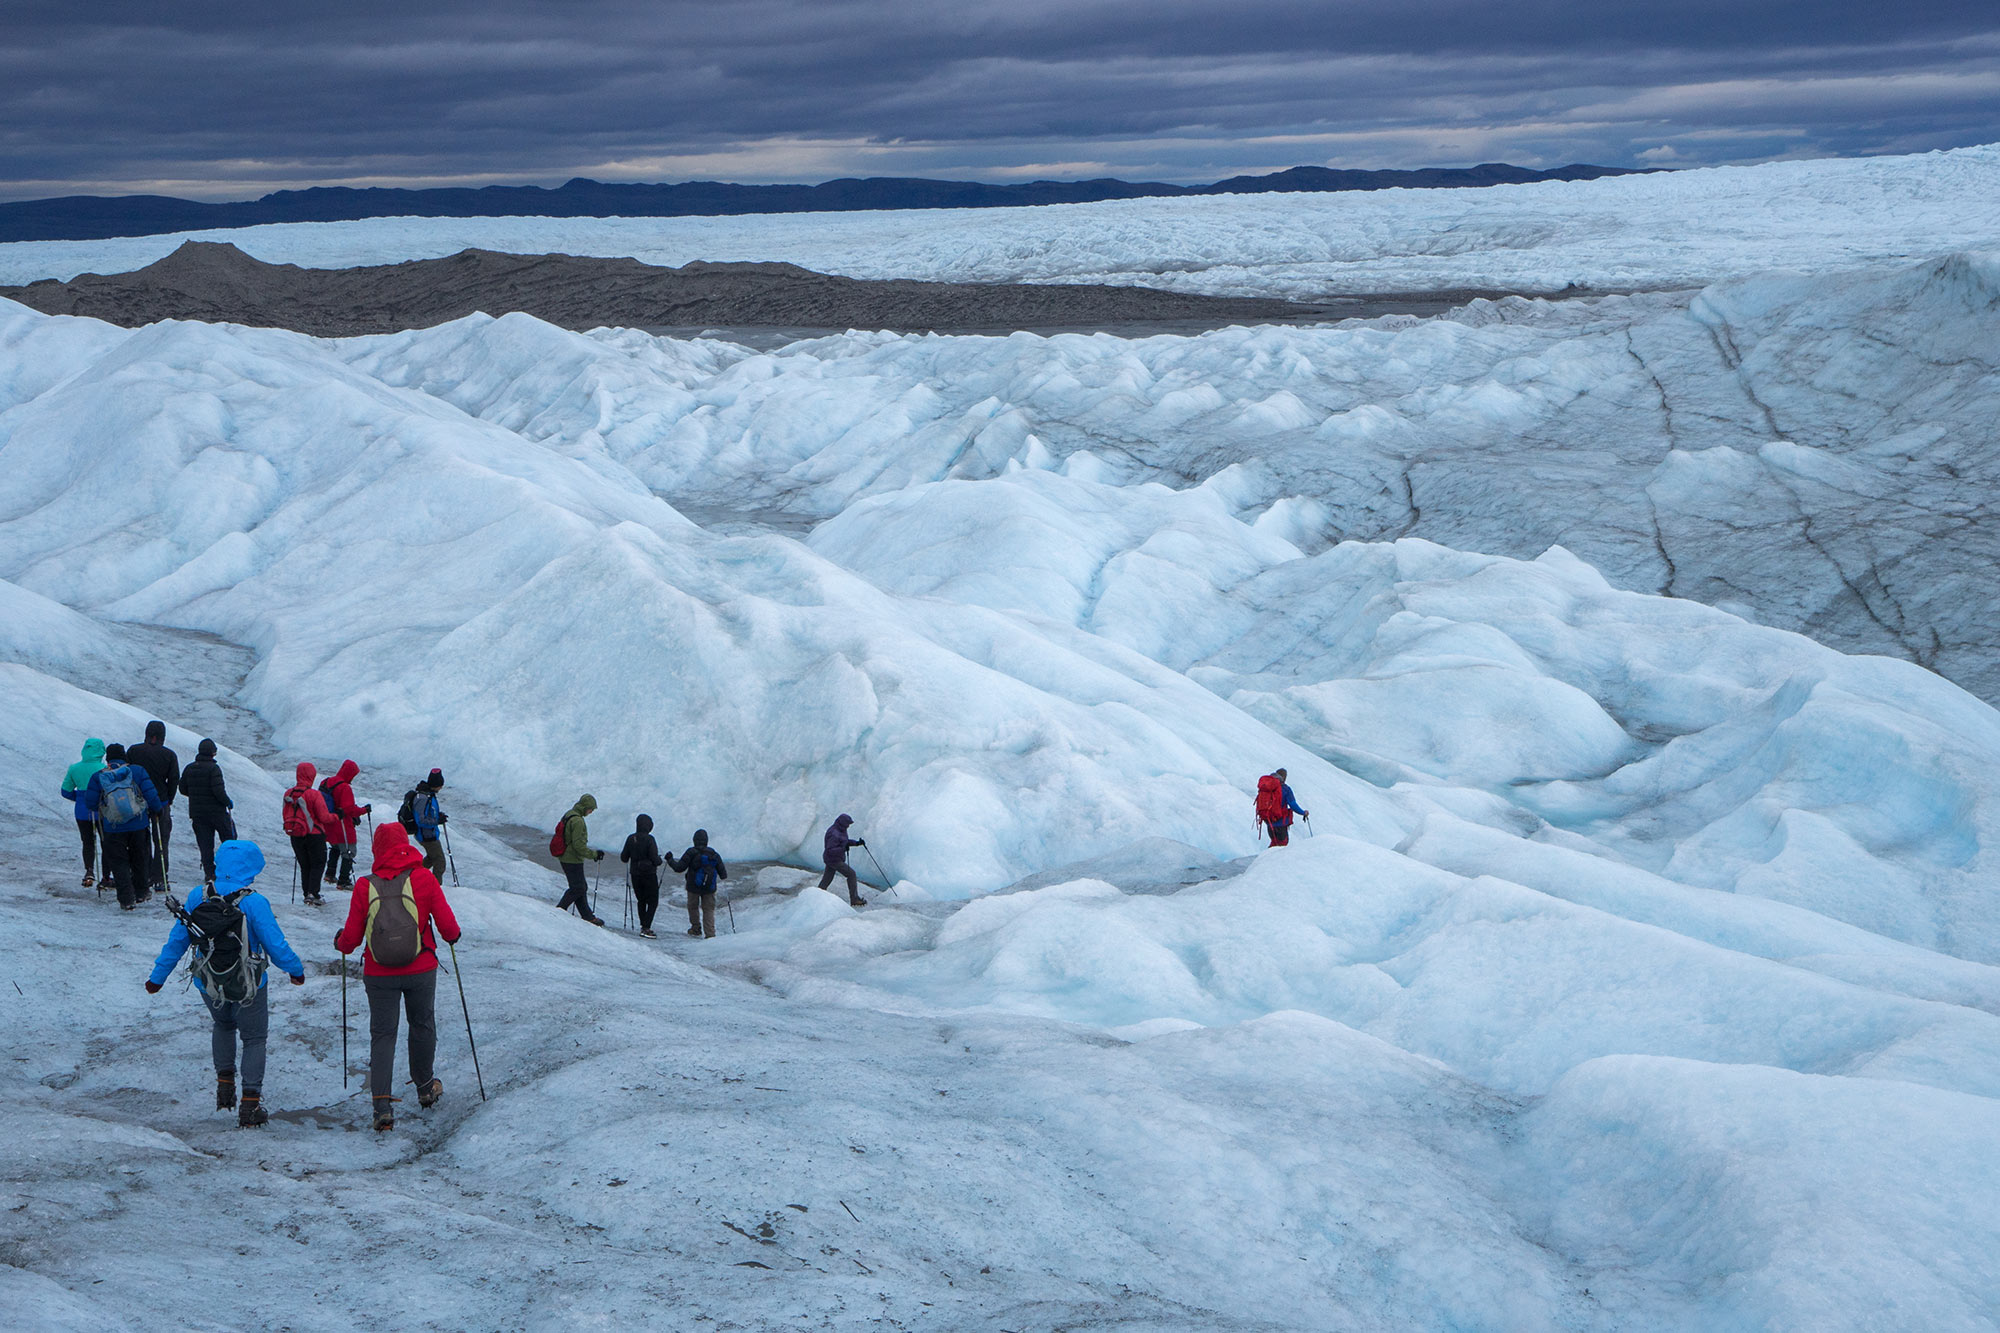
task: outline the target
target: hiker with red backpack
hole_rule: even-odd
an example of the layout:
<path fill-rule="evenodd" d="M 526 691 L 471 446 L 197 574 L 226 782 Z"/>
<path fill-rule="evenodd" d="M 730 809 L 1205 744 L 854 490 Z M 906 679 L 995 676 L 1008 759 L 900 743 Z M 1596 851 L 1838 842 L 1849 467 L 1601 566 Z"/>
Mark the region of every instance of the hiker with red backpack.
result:
<path fill-rule="evenodd" d="M 416 1085 L 419 1105 L 428 1109 L 442 1097 L 442 1083 L 434 1074 L 436 1043 L 436 935 L 455 945 L 461 932 L 438 880 L 428 869 L 400 823 L 386 823 L 376 829 L 372 842 L 373 868 L 354 885 L 345 924 L 335 937 L 335 948 L 345 956 L 358 946 L 364 948 L 364 983 L 370 1012 L 370 1077 L 374 1129 L 386 1132 L 394 1127 L 393 1079 L 399 1020 L 406 1015 L 409 1023 L 408 1058 L 411 1081 Z"/>
<path fill-rule="evenodd" d="M 584 861 L 601 861 L 606 853 L 590 847 L 587 840 L 587 816 L 598 807 L 593 796 L 585 793 L 563 817 L 551 839 L 549 852 L 558 859 L 566 879 L 567 889 L 557 905 L 565 913 L 573 904 L 586 922 L 602 927 L 606 923 L 592 911 L 587 892 L 587 882 L 583 869 Z"/>
<path fill-rule="evenodd" d="M 1287 846 L 1294 813 L 1309 820 L 1309 813 L 1298 804 L 1292 790 L 1286 781 L 1287 770 L 1281 768 L 1259 778 L 1255 809 L 1256 818 L 1267 832 L 1272 847 Z"/>
<path fill-rule="evenodd" d="M 295 986 L 304 984 L 304 965 L 283 936 L 267 898 L 252 886 L 266 864 L 260 849 L 250 841 L 228 840 L 215 849 L 215 886 L 198 885 L 181 905 L 167 899 L 176 921 L 144 987 L 149 994 L 157 994 L 191 945 L 196 953 L 189 972 L 212 1018 L 211 1049 L 217 1080 L 216 1110 L 237 1109 L 239 1127 L 255 1127 L 269 1120 L 260 1096 L 266 1064 L 269 1012 L 265 964 L 276 963 Z M 241 1073 L 241 1102 L 237 1093 Z"/>
<path fill-rule="evenodd" d="M 104 748 L 105 767 L 89 778 L 77 808 L 92 811 L 101 831 L 104 876 L 115 886 L 121 908 L 131 911 L 150 897 L 149 878 L 151 869 L 150 832 L 152 819 L 164 806 L 146 770 L 127 762 L 125 747 L 115 742 Z"/>
<path fill-rule="evenodd" d="M 284 794 L 282 810 L 283 830 L 290 837 L 306 904 L 322 907 L 321 880 L 326 863 L 329 838 L 337 825 L 323 797 L 313 784 L 317 769 L 310 761 L 300 761 L 295 770 L 296 784 Z"/>
<path fill-rule="evenodd" d="M 328 831 L 328 854 L 323 883 L 345 890 L 351 888 L 356 853 L 357 825 L 363 816 L 372 813 L 372 805 L 357 805 L 352 789 L 352 782 L 360 770 L 354 760 L 347 759 L 335 774 L 320 783 L 319 791 L 332 818 Z"/>

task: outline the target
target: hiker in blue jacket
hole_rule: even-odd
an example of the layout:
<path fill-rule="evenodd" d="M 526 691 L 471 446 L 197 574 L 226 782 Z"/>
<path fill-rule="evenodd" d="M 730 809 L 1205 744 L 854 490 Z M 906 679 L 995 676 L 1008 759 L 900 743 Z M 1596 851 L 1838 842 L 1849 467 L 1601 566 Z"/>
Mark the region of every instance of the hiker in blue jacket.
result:
<path fill-rule="evenodd" d="M 238 1126 L 263 1125 L 269 1116 L 260 1099 L 265 1068 L 269 1015 L 266 979 L 260 968 L 252 1000 L 228 1003 L 210 995 L 198 974 L 193 978 L 212 1017 L 212 1055 L 217 1077 L 217 1110 L 238 1109 Z M 250 886 L 266 864 L 260 848 L 250 841 L 230 840 L 217 847 L 214 893 L 223 897 L 240 892 L 235 902 L 245 919 L 249 953 L 279 966 L 296 986 L 304 983 L 304 965 L 283 936 L 267 898 Z M 186 923 L 178 917 L 144 987 L 156 995 L 192 944 Z M 191 891 L 181 910 L 191 916 L 210 890 L 204 885 Z M 242 1100 L 239 1108 L 236 1094 L 237 1038 L 241 1037 Z"/>
<path fill-rule="evenodd" d="M 127 762 L 125 746 L 113 742 L 103 751 L 106 767 L 92 774 L 77 807 L 94 812 L 102 835 L 104 876 L 115 886 L 121 908 L 131 910 L 150 898 L 150 831 L 152 820 L 165 806 L 145 769 Z"/>

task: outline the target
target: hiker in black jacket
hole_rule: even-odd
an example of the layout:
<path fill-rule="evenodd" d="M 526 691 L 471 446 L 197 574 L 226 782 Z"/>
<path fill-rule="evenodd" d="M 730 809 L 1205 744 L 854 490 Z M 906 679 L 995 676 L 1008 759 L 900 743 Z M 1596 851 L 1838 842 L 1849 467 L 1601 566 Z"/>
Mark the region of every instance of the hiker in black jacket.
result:
<path fill-rule="evenodd" d="M 684 874 L 690 927 L 687 933 L 693 937 L 713 938 L 715 934 L 714 913 L 716 889 L 720 880 L 727 878 L 728 872 L 719 854 L 709 847 L 706 830 L 697 829 L 693 835 L 692 844 L 680 858 L 668 858 L 667 863 L 674 872 Z"/>
<path fill-rule="evenodd" d="M 152 819 L 152 883 L 164 885 L 171 858 L 169 843 L 172 829 L 172 809 L 183 777 L 177 754 L 165 745 L 165 723 L 153 719 L 146 724 L 144 742 L 128 748 L 127 759 L 147 772 L 162 803 L 162 809 Z"/>
<path fill-rule="evenodd" d="M 227 793 L 223 774 L 215 758 L 217 747 L 212 739 L 203 739 L 198 746 L 197 758 L 180 774 L 180 790 L 187 800 L 189 817 L 202 861 L 204 884 L 213 884 L 215 874 L 214 851 L 217 841 L 232 841 L 237 838 L 232 813 L 233 805 Z"/>
<path fill-rule="evenodd" d="M 636 830 L 626 840 L 619 859 L 628 864 L 632 891 L 638 906 L 641 936 L 650 939 L 657 938 L 652 926 L 659 899 L 659 867 L 665 863 L 652 832 L 654 824 L 649 815 L 639 814 L 636 820 Z"/>

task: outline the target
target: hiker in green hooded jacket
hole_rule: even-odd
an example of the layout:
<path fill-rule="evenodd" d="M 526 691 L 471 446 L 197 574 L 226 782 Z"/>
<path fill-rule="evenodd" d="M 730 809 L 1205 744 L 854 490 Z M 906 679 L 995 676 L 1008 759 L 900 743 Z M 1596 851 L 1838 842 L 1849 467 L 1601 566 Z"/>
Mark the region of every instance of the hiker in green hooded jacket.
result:
<path fill-rule="evenodd" d="M 88 806 L 85 798 L 92 776 L 104 768 L 105 741 L 91 737 L 83 744 L 80 760 L 68 767 L 61 789 L 62 797 L 71 801 L 81 843 L 84 871 L 82 887 L 93 887 L 96 881 L 97 812 Z"/>
<path fill-rule="evenodd" d="M 559 904 L 559 909 L 566 912 L 573 903 L 584 919 L 602 928 L 604 921 L 593 913 L 587 895 L 587 883 L 583 869 L 583 862 L 603 860 L 605 853 L 588 845 L 586 817 L 598 807 L 593 796 L 586 794 L 564 815 L 561 825 L 564 847 L 558 858 L 565 876 L 568 887 Z"/>

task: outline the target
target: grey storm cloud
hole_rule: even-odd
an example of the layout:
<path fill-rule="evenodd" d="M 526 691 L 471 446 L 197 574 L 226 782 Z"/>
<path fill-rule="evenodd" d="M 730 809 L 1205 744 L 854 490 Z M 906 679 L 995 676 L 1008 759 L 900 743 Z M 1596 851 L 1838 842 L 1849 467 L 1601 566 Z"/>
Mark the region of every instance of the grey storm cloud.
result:
<path fill-rule="evenodd" d="M 0 35 L 0 191 L 12 195 L 162 186 L 221 196 L 314 181 L 555 180 L 578 173 L 614 178 L 816 179 L 831 174 L 1071 174 L 1094 169 L 1183 180 L 1308 162 L 1413 166 L 1505 157 L 1525 163 L 1691 161 L 1938 147 L 2000 137 L 2000 9 L 1957 0 L 1614 3 L 1567 0 L 1238 0 L 1216 3 L 1085 0 L 752 0 L 698 4 L 601 0 L 315 4 L 17 3 Z"/>

